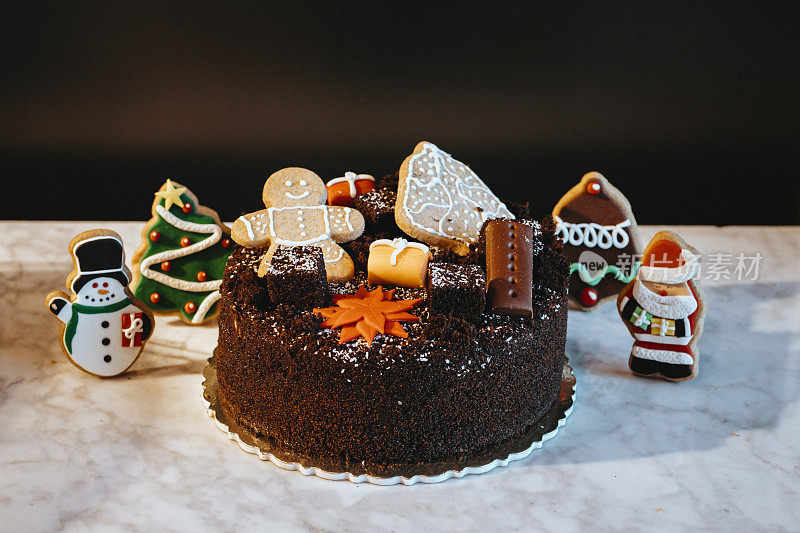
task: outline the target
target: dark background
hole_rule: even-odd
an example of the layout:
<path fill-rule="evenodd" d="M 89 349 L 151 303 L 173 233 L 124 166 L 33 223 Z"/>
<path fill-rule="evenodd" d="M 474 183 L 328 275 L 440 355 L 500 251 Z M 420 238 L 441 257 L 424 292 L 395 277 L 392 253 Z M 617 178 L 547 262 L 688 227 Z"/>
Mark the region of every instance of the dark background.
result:
<path fill-rule="evenodd" d="M 380 175 L 395 171 L 420 139 L 430 140 L 467 163 L 504 199 L 529 199 L 540 217 L 588 170 L 600 170 L 627 195 L 641 224 L 800 224 L 798 154 L 800 75 L 798 19 L 793 3 L 687 3 L 653 6 L 649 1 L 602 9 L 598 3 L 558 3 L 544 8 L 509 1 L 488 3 L 481 8 L 449 7 L 442 3 L 402 4 L 393 12 L 379 11 L 374 3 L 301 4 L 293 2 L 153 4 L 104 2 L 96 5 L 69 2 L 6 7 L 2 15 L 2 83 L 0 87 L 0 164 L 4 198 L 0 219 L 146 220 L 155 191 L 168 176 L 192 188 L 203 203 L 217 209 L 225 220 L 260 207 L 260 190 L 267 175 L 285 166 L 306 166 L 327 180 L 349 170 Z"/>

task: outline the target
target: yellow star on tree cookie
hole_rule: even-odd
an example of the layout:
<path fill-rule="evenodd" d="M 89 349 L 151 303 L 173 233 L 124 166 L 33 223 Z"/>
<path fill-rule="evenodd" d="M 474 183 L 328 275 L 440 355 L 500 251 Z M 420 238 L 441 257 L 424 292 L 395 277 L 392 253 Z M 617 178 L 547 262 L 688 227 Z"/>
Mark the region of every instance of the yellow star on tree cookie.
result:
<path fill-rule="evenodd" d="M 187 190 L 186 187 L 175 187 L 171 181 L 168 179 L 162 188 L 154 194 L 157 198 L 161 198 L 165 200 L 165 207 L 168 211 L 173 204 L 183 206 L 183 202 L 180 197 Z"/>

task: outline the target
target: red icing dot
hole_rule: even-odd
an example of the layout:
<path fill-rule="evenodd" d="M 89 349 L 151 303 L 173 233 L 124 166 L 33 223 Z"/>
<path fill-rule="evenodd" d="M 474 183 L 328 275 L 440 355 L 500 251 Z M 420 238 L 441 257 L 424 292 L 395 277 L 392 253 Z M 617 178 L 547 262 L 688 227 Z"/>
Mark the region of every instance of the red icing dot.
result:
<path fill-rule="evenodd" d="M 192 314 L 196 312 L 197 308 L 196 304 L 192 302 L 187 302 L 184 306 L 184 311 L 188 314 Z"/>
<path fill-rule="evenodd" d="M 598 194 L 601 190 L 601 186 L 599 182 L 592 182 L 587 185 L 587 189 L 586 190 L 588 194 L 593 195 Z"/>
<path fill-rule="evenodd" d="M 197 280 L 201 282 L 202 282 L 206 281 L 207 277 L 207 276 L 206 272 L 202 271 L 201 271 L 197 273 Z"/>
<path fill-rule="evenodd" d="M 182 239 L 181 237 L 180 243 L 181 247 L 187 247 L 191 245 L 192 244 L 190 239 L 187 237 L 183 237 Z"/>
<path fill-rule="evenodd" d="M 185 213 L 190 213 L 193 209 L 192 205 L 188 202 L 183 205 L 182 210 Z"/>
<path fill-rule="evenodd" d="M 596 304 L 598 300 L 598 296 L 596 290 L 590 287 L 586 287 L 580 294 L 579 299 L 583 306 L 590 307 Z"/>
<path fill-rule="evenodd" d="M 160 266 L 162 271 L 167 272 L 171 269 L 171 262 L 169 261 L 163 261 Z"/>
<path fill-rule="evenodd" d="M 155 292 L 151 294 L 149 298 L 151 302 L 152 303 L 157 304 L 160 300 L 160 295 L 156 292 Z"/>
<path fill-rule="evenodd" d="M 225 238 L 221 240 L 221 243 L 220 243 L 223 248 L 227 248 L 229 247 L 231 243 L 230 239 L 226 238 Z"/>
<path fill-rule="evenodd" d="M 154 230 L 149 233 L 149 239 L 153 242 L 158 242 L 161 236 L 159 232 Z"/>

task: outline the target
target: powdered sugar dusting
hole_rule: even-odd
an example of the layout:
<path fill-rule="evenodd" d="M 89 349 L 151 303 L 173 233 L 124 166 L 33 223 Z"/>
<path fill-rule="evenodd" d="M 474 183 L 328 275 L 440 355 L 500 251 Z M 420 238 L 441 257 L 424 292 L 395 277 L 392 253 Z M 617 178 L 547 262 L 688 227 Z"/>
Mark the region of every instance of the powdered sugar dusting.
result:
<path fill-rule="evenodd" d="M 318 271 L 320 267 L 324 268 L 323 255 L 322 250 L 317 247 L 288 247 L 280 246 L 274 254 L 270 262 L 268 273 L 271 275 L 283 275 L 290 274 L 294 271 L 308 272 L 313 273 Z"/>
<path fill-rule="evenodd" d="M 462 266 L 445 263 L 432 263 L 429 267 L 429 281 L 432 287 L 468 287 L 478 285 L 480 281 L 485 278 L 482 269 L 476 265 L 466 265 Z"/>

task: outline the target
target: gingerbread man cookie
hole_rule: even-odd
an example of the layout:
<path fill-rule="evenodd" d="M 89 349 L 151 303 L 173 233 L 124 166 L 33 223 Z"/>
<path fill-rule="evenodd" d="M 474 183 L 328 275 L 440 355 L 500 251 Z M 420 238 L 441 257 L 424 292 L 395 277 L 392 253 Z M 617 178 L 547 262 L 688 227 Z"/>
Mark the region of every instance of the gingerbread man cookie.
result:
<path fill-rule="evenodd" d="M 428 244 L 451 249 L 462 256 L 469 251 L 469 245 L 477 242 L 482 225 L 487 219 L 505 218 L 513 220 L 514 216 L 506 207 L 468 166 L 456 160 L 430 142 L 420 142 L 409 157 L 405 159 L 400 169 L 397 202 L 395 208 L 395 218 L 398 226 L 407 234 Z"/>
<path fill-rule="evenodd" d="M 279 245 L 288 246 L 316 246 L 322 249 L 327 278 L 331 282 L 343 282 L 351 279 L 354 273 L 353 259 L 336 243 L 349 241 L 360 237 L 364 229 L 364 217 L 356 210 L 348 207 L 324 205 L 327 195 L 325 184 L 318 175 L 307 169 L 292 167 L 273 173 L 265 183 L 262 197 L 266 209 L 238 217 L 232 228 L 231 235 L 234 241 L 245 247 L 269 246 L 257 273 L 263 277 L 267 272 L 272 255 Z"/>

